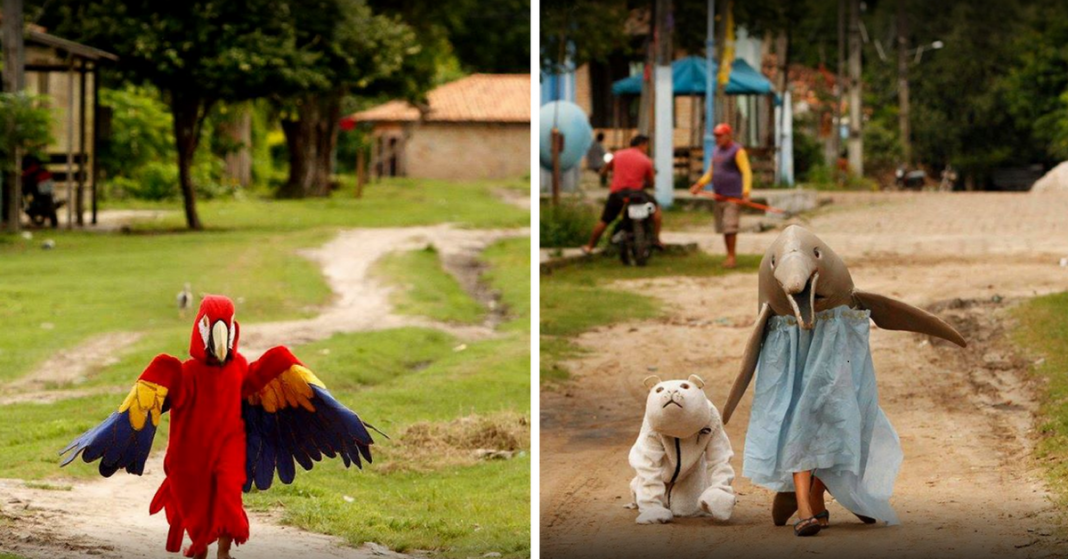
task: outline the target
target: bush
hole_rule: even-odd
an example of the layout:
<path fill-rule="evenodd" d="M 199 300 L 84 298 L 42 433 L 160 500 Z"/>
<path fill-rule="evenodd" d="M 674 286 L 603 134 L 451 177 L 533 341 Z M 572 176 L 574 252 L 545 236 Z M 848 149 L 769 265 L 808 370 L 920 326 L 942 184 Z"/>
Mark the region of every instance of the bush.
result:
<path fill-rule="evenodd" d="M 51 113 L 43 97 L 20 92 L 21 93 L 0 93 L 0 159 L 0 171 L 14 171 L 13 164 L 14 151 L 19 148 L 30 154 L 36 154 L 51 142 Z"/>
<path fill-rule="evenodd" d="M 598 217 L 596 210 L 579 200 L 563 200 L 555 208 L 547 204 L 543 204 L 540 219 L 539 231 L 540 235 L 540 246 L 546 248 L 571 247 L 581 246 L 587 242 L 592 228 L 597 221 Z"/>
<path fill-rule="evenodd" d="M 793 137 L 795 177 L 798 182 L 814 182 L 814 177 L 809 176 L 815 172 L 817 176 L 822 173 L 821 169 L 826 169 L 823 148 L 820 140 L 802 131 L 795 129 Z"/>
<path fill-rule="evenodd" d="M 100 104 L 111 109 L 111 130 L 100 150 L 99 162 L 105 178 L 124 177 L 135 177 L 144 166 L 163 161 L 176 162 L 173 135 L 172 116 L 169 109 L 154 88 L 128 85 L 121 89 L 100 89 Z"/>

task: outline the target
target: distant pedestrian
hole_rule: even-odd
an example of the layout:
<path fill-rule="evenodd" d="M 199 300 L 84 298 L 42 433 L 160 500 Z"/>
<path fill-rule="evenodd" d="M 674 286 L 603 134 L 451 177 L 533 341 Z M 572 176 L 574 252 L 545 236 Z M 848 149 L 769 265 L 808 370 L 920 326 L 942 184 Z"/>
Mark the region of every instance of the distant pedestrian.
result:
<path fill-rule="evenodd" d="M 596 136 L 595 140 L 590 147 L 586 155 L 587 165 L 588 169 L 598 174 L 600 179 L 600 183 L 602 187 L 607 186 L 607 175 L 600 173 L 601 169 L 606 165 L 605 158 L 607 151 L 603 143 L 606 135 L 600 131 Z"/>
<path fill-rule="evenodd" d="M 720 123 L 713 129 L 716 145 L 712 154 L 712 161 L 707 173 L 698 180 L 690 189 L 691 193 L 697 195 L 711 186 L 711 194 L 717 198 L 714 208 L 715 231 L 724 235 L 727 255 L 723 265 L 727 268 L 733 268 L 736 264 L 736 240 L 740 224 L 740 205 L 733 202 L 718 200 L 719 196 L 749 201 L 752 182 L 752 174 L 747 153 L 741 145 L 733 141 L 731 127 L 725 123 Z"/>

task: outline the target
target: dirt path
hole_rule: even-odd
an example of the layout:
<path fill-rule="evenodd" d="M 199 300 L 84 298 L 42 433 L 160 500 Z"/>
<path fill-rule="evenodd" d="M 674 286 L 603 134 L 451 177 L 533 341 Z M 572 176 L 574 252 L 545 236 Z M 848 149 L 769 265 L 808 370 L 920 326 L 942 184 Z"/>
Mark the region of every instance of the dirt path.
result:
<path fill-rule="evenodd" d="M 337 333 L 377 330 L 407 326 L 439 328 L 467 341 L 492 337 L 498 314 L 492 309 L 483 325 L 459 326 L 394 313 L 389 298 L 392 288 L 369 274 L 373 263 L 390 252 L 418 249 L 433 244 L 451 273 L 481 301 L 488 303 L 495 299 L 477 280 L 482 268 L 472 264 L 485 247 L 504 238 L 528 235 L 529 230 L 473 230 L 444 225 L 408 228 L 348 230 L 321 247 L 304 255 L 319 263 L 335 297 L 319 315 L 310 319 L 248 325 L 242 332 L 242 352 L 252 360 L 274 344 L 297 345 L 329 337 Z M 100 556 L 147 559 L 162 556 L 167 526 L 163 515 L 147 515 L 148 502 L 162 480 L 162 452 L 156 452 L 148 463 L 143 477 L 120 475 L 114 479 L 55 484 L 69 490 L 55 490 L 17 480 L 0 480 L 0 551 L 10 551 L 28 558 L 67 558 Z M 248 544 L 237 549 L 238 557 L 301 557 L 305 559 L 386 556 L 403 557 L 373 543 L 358 549 L 344 546 L 339 539 L 281 526 L 268 514 L 250 514 L 253 536 Z M 128 333 L 114 333 L 93 338 L 48 360 L 35 372 L 5 387 L 0 406 L 26 401 L 48 402 L 87 395 L 85 389 L 43 389 L 51 383 L 73 383 L 92 371 L 59 367 L 59 363 L 90 362 L 100 345 L 109 345 L 113 337 L 135 335 Z"/>
<path fill-rule="evenodd" d="M 1064 233 L 1068 196 L 1035 204 L 1017 197 L 905 197 L 846 204 L 810 220 L 809 224 L 849 262 L 857 286 L 932 308 L 958 326 L 972 344 L 967 350 L 911 333 L 872 330 L 871 344 L 883 407 L 900 435 L 906 456 L 892 501 L 902 519 L 902 526 L 865 527 L 835 503 L 830 506 L 833 529 L 810 539 L 795 538 L 789 528 L 775 528 L 770 521 L 771 493 L 740 476 L 751 393 L 744 399 L 727 431 L 734 447 L 739 503 L 731 523 L 719 527 L 704 519 L 687 519 L 663 526 L 635 526 L 635 512 L 624 509 L 633 472 L 625 459 L 640 426 L 646 396 L 640 380 L 653 371 L 665 378 L 682 378 L 695 372 L 707 380 L 706 391 L 720 407 L 739 366 L 740 350 L 755 319 L 756 277 L 751 273 L 715 278 L 669 278 L 621 283 L 619 287 L 656 296 L 668 305 L 665 318 L 598 329 L 578 338 L 592 354 L 570 364 L 574 380 L 542 395 L 541 531 L 543 555 L 561 558 L 590 557 L 708 556 L 767 557 L 816 555 L 884 557 L 1060 557 L 1068 547 L 1045 486 L 1030 455 L 1034 424 L 1033 387 L 1024 375 L 1030 363 L 1005 340 L 1011 306 L 1030 296 L 1068 289 L 1068 270 L 1049 257 L 1065 247 Z M 1006 207 L 1020 212 L 1010 216 L 1029 225 L 983 226 L 967 241 L 942 246 L 938 242 L 970 229 L 976 219 L 955 211 L 958 206 L 994 222 Z M 743 236 L 739 246 L 756 253 L 775 233 Z M 900 215 L 937 215 L 928 205 L 940 206 L 948 218 L 906 221 Z M 696 240 L 714 248 L 721 240 L 707 235 Z M 1038 244 L 1043 229 L 1051 247 Z"/>

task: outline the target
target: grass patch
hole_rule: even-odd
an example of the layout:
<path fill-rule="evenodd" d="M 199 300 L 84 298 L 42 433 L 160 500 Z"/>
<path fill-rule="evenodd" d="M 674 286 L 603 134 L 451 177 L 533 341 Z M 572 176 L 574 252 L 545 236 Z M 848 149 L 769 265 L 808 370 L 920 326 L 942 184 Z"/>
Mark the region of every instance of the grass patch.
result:
<path fill-rule="evenodd" d="M 322 227 L 401 227 L 450 222 L 478 228 L 524 227 L 529 225 L 529 214 L 526 210 L 500 202 L 496 191 L 502 188 L 513 188 L 524 183 L 520 180 L 459 182 L 403 178 L 395 178 L 366 186 L 362 199 L 353 198 L 351 190 L 338 191 L 333 197 L 298 200 L 277 200 L 268 198 L 222 199 L 198 202 L 200 217 L 208 230 L 250 230 L 258 233 L 299 230 Z M 156 220 L 135 223 L 133 230 L 143 232 L 181 230 L 185 225 L 178 201 L 169 203 L 122 202 L 109 204 L 110 208 L 176 210 Z"/>
<path fill-rule="evenodd" d="M 530 267 L 530 239 L 524 237 L 507 239 L 494 243 L 483 252 L 482 259 L 489 267 L 482 276 L 483 280 L 500 295 L 500 303 L 504 305 L 506 322 L 498 326 L 503 330 L 530 331 L 531 278 Z"/>
<path fill-rule="evenodd" d="M 1040 362 L 1033 367 L 1033 373 L 1046 381 L 1046 389 L 1041 402 L 1039 431 L 1042 437 L 1035 449 L 1036 458 L 1046 469 L 1051 486 L 1058 495 L 1061 505 L 1068 505 L 1068 373 L 1068 292 L 1034 298 L 1013 311 L 1019 323 L 1013 334 L 1014 340 L 1024 348 L 1028 354 L 1040 357 Z"/>
<path fill-rule="evenodd" d="M 35 482 L 25 482 L 24 486 L 31 489 L 53 491 L 71 491 L 74 487 L 70 485 L 55 485 L 47 483 Z"/>
<path fill-rule="evenodd" d="M 423 249 L 389 254 L 375 264 L 376 273 L 388 279 L 389 283 L 397 286 L 390 299 L 398 313 L 423 316 L 440 321 L 467 324 L 481 323 L 485 313 L 483 306 L 472 298 L 452 275 L 443 269 L 439 254 L 431 245 Z"/>
<path fill-rule="evenodd" d="M 604 326 L 626 321 L 652 318 L 660 313 L 660 305 L 652 298 L 636 293 L 610 288 L 607 283 L 614 280 L 643 279 L 672 276 L 709 277 L 732 272 L 756 272 L 761 257 L 754 255 L 738 255 L 738 268 L 730 271 L 722 267 L 723 257 L 699 252 L 687 254 L 656 254 L 647 267 L 623 267 L 616 259 L 596 258 L 580 261 L 541 276 L 540 292 L 541 376 L 541 381 L 566 379 L 568 374 L 561 361 L 578 356 L 582 350 L 568 339 L 597 326 Z"/>

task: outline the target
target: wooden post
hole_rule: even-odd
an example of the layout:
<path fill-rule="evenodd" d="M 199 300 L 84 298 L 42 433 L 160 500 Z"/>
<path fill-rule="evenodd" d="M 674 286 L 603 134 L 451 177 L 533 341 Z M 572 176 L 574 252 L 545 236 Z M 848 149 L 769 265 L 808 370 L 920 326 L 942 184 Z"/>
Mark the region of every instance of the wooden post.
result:
<path fill-rule="evenodd" d="M 834 119 L 833 143 L 835 154 L 833 165 L 833 175 L 838 183 L 842 183 L 844 178 L 839 171 L 838 161 L 841 157 L 841 127 L 843 115 L 842 110 L 842 105 L 845 88 L 846 45 L 846 22 L 847 0 L 838 0 L 838 46 L 836 76 L 835 114 Z"/>
<path fill-rule="evenodd" d="M 78 167 L 77 178 L 76 221 L 79 226 L 84 226 L 84 192 L 88 161 L 88 156 L 86 152 L 86 82 L 85 63 L 83 59 L 79 64 L 79 143 L 80 161 Z"/>
<path fill-rule="evenodd" d="M 23 28 L 23 0 L 3 0 L 2 5 L 4 18 L 0 32 L 0 41 L 3 51 L 3 91 L 13 93 L 21 92 L 25 86 Z M 4 202 L 7 212 L 7 229 L 12 232 L 18 232 L 20 228 L 22 195 L 21 182 L 21 154 L 17 146 L 8 163 L 14 163 L 10 181 L 4 181 Z M 1 133 L 10 134 L 10 130 Z"/>
<path fill-rule="evenodd" d="M 74 73 L 73 58 L 68 61 L 68 69 L 67 76 L 68 80 L 67 96 L 68 94 L 67 113 L 67 139 L 66 178 L 67 228 L 72 230 L 74 223 L 74 218 L 73 214 L 75 209 L 73 183 L 74 176 L 73 171 L 74 129 Z"/>
<path fill-rule="evenodd" d="M 100 139 L 99 80 L 98 65 L 94 63 L 92 79 L 93 83 L 93 122 L 92 145 L 92 176 L 91 203 L 91 225 L 97 225 L 98 201 L 99 168 L 98 161 L 98 155 L 100 147 Z"/>
<path fill-rule="evenodd" d="M 356 185 L 355 198 L 362 198 L 365 178 L 366 156 L 366 152 L 364 147 L 361 145 L 357 151 L 356 170 Z"/>
<path fill-rule="evenodd" d="M 563 148 L 563 136 L 555 126 L 551 132 L 551 148 L 552 170 L 552 206 L 557 208 L 559 201 L 562 177 L 559 156 Z"/>

